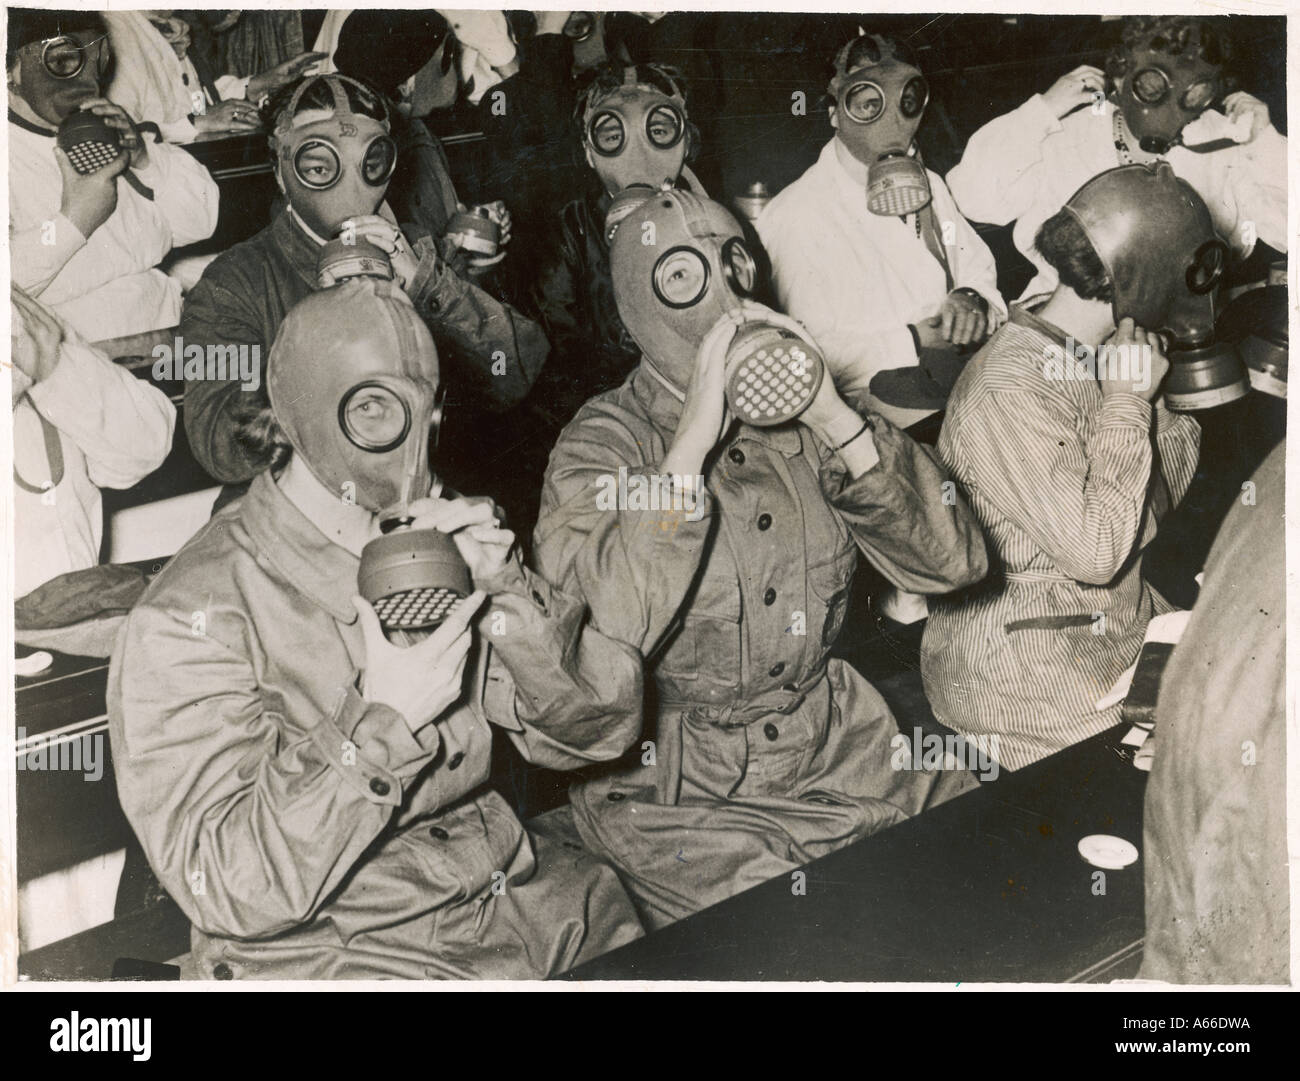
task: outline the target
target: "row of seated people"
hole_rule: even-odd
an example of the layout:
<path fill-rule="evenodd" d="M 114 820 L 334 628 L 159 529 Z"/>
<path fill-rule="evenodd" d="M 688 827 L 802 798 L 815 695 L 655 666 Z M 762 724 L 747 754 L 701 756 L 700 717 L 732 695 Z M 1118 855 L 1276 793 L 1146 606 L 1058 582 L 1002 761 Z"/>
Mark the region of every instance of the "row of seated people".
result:
<path fill-rule="evenodd" d="M 217 480 L 248 485 L 166 568 L 131 615 L 114 661 L 109 708 L 122 802 L 157 874 L 193 921 L 198 975 L 547 975 L 972 788 L 964 771 L 896 767 L 889 707 L 852 667 L 830 658 L 860 554 L 896 588 L 900 607 L 934 597 L 921 662 L 935 716 L 958 733 L 997 741 L 997 761 L 1016 769 L 1115 723 L 1119 711 L 1094 705 L 1134 658 L 1160 602 L 1136 558 L 1192 479 L 1200 429 L 1160 400 L 1167 328 L 1203 344 L 1213 330 L 1213 293 L 1231 257 L 1221 214 L 1247 206 L 1262 235 L 1284 180 L 1236 161 L 1280 139 L 1255 100 L 1235 100 L 1248 137 L 1218 151 L 1235 199 L 1203 199 L 1176 175 L 1175 137 L 1212 102 L 1227 50 L 1210 23 L 1135 21 L 1107 109 L 1092 111 L 1103 73 L 1081 68 L 1029 103 L 1037 110 L 1094 116 L 1133 138 L 1044 215 L 1032 237 L 1045 296 L 1007 312 L 989 255 L 943 180 L 908 156 L 929 94 L 914 57 L 895 39 L 865 34 L 836 53 L 830 111 L 837 132 L 815 166 L 762 212 L 755 237 L 705 194 L 684 165 L 692 137 L 681 80 L 657 65 L 601 69 L 576 107 L 603 198 L 559 217 L 565 235 L 528 295 L 492 293 L 485 262 L 445 235 L 410 235 L 383 201 L 399 157 L 385 96 L 346 75 L 310 76 L 286 84 L 263 108 L 285 206 L 267 230 L 215 260 L 186 298 L 180 328 L 191 345 L 250 345 L 267 358 L 256 375 L 186 371 L 186 429 L 197 457 Z M 444 380 L 513 406 L 557 373 L 578 392 L 562 433 L 529 432 L 522 469 L 549 451 L 529 567 L 494 503 L 455 496 L 429 461 Z M 391 528 L 451 535 L 475 589 L 430 635 L 392 635 L 355 587 L 366 547 Z M 490 722 L 507 730 L 526 758 L 556 768 L 615 761 L 574 784 L 572 833 L 529 837 L 487 781 Z M 752 331 L 826 374 L 772 423 L 729 378 Z M 1132 347 L 1146 364 L 1099 378 L 1045 377 L 1044 361 L 1069 341 Z M 337 235 L 382 252 L 389 278 L 315 286 L 318 254 Z M 64 346 L 32 300 L 17 295 L 33 371 L 59 371 Z M 1153 119 L 1131 77 L 1159 69 L 1185 114 Z M 937 455 L 896 426 L 948 402 Z M 580 345 L 546 359 L 551 345 L 582 328 L 614 360 L 587 373 Z M 127 156 L 155 153 L 115 105 L 92 100 L 122 126 Z M 628 476 L 667 496 L 650 504 L 629 498 Z M 763 292 L 764 258 L 772 262 L 775 296 Z M 1030 197 L 1004 220 L 1033 218 Z M 510 221 L 495 208 L 498 247 Z M 993 332 L 977 363 L 961 361 Z"/>

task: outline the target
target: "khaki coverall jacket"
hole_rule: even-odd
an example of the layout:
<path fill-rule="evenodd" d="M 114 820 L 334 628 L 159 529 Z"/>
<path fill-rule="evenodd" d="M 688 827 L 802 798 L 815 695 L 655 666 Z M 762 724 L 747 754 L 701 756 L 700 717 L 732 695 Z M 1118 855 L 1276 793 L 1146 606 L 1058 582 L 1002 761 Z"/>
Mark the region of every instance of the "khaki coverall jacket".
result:
<path fill-rule="evenodd" d="M 394 709 L 365 700 L 356 690 L 365 648 L 353 606 L 359 560 L 325 538 L 264 473 L 175 556 L 131 613 L 111 666 L 108 708 L 120 800 L 157 876 L 193 922 L 192 958 L 205 978 L 540 978 L 638 936 L 640 927 L 615 874 L 583 853 L 530 838 L 502 797 L 488 788 L 492 723 L 503 728 L 527 759 L 562 770 L 619 755 L 640 728 L 641 664 L 631 649 L 592 631 L 582 606 L 515 562 L 481 586 L 488 591 L 461 701 L 415 733 Z"/>

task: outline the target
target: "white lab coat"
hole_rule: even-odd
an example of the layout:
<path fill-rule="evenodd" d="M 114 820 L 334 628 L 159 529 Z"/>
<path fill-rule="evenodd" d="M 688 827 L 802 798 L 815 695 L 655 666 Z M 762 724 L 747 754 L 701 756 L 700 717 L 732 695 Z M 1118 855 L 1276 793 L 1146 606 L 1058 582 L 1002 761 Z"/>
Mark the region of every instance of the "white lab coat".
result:
<path fill-rule="evenodd" d="M 31 130 L 9 121 L 9 148 L 11 272 L 15 283 L 48 306 L 90 342 L 175 326 L 179 322 L 182 292 L 178 283 L 156 268 L 171 249 L 208 238 L 216 228 L 219 198 L 217 185 L 205 168 L 185 151 L 165 144 L 149 144 L 149 166 L 134 173 L 140 182 L 154 192 L 151 200 L 140 194 L 123 178 L 119 178 L 117 207 L 109 219 L 88 238 L 60 212 L 63 180 L 54 153 L 55 137 Z"/>
<path fill-rule="evenodd" d="M 1059 210 L 1082 185 L 1100 173 L 1122 164 L 1114 140 L 1114 104 L 1105 101 L 1099 113 L 1087 106 L 1059 120 L 1041 96 L 1036 94 L 1015 110 L 988 123 L 970 138 L 961 162 L 948 173 L 948 183 L 961 211 L 972 220 L 1002 225 L 1014 221 L 1013 241 L 1038 270 L 1022 297 L 1052 292 L 1059 278 L 1033 247 L 1039 225 Z M 1176 174 L 1194 187 L 1208 205 L 1216 230 L 1241 257 L 1249 254 L 1257 237 L 1281 252 L 1287 251 L 1287 140 L 1270 124 L 1250 142 L 1208 153 L 1198 153 L 1176 146 L 1165 157 Z M 1222 114 L 1210 112 L 1196 122 L 1203 129 L 1224 126 Z"/>
<path fill-rule="evenodd" d="M 113 363 L 71 333 L 62 344 L 58 362 L 48 377 L 30 386 L 13 411 L 15 472 L 30 486 L 47 490 L 38 494 L 13 483 L 15 519 L 15 596 L 21 597 L 58 575 L 97 565 L 103 532 L 100 488 L 128 488 L 161 466 L 171 446 L 177 411 L 162 392 Z M 63 477 L 54 487 L 40 416 L 57 429 L 63 461 Z"/>
<path fill-rule="evenodd" d="M 867 208 L 865 178 L 856 178 L 839 159 L 833 138 L 823 149 L 816 163 L 772 200 L 755 224 L 770 258 L 778 302 L 785 312 L 805 325 L 825 357 L 838 389 L 847 399 L 905 425 L 925 415 L 914 410 L 898 410 L 868 399 L 867 386 L 878 371 L 916 365 L 918 360 L 909 326 L 938 313 L 949 291 L 943 267 L 916 232 L 914 218 L 884 217 Z M 965 286 L 977 290 L 997 312 L 1005 314 L 1005 306 L 997 290 L 993 255 L 958 210 L 941 177 L 927 169 L 937 221 L 944 235 L 954 288 Z"/>

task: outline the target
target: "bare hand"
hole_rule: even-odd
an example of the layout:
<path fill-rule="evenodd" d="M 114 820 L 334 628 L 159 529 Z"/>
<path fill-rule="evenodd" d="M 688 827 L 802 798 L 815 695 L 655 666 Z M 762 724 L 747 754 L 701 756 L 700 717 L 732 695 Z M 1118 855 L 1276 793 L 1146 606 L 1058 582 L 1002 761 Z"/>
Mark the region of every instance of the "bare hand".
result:
<path fill-rule="evenodd" d="M 328 57 L 328 53 L 320 52 L 303 52 L 262 73 L 251 77 L 247 85 L 246 98 L 249 102 L 256 103 L 265 95 L 272 94 L 298 77 L 305 74 L 318 63 Z"/>
<path fill-rule="evenodd" d="M 33 383 L 39 383 L 51 374 L 59 362 L 61 345 L 64 339 L 64 328 L 57 318 L 42 305 L 11 283 L 11 302 L 15 310 L 11 346 L 13 365 Z"/>
<path fill-rule="evenodd" d="M 399 712 L 413 732 L 438 718 L 462 696 L 466 662 L 473 640 L 470 622 L 486 597 L 482 591 L 475 591 L 453 609 L 441 625 L 427 638 L 409 647 L 397 646 L 389 642 L 371 605 L 359 596 L 352 597 L 363 634 L 365 653 L 362 680 L 362 695 L 368 701 L 386 705 Z"/>
<path fill-rule="evenodd" d="M 685 393 L 685 400 L 672 442 L 663 464 L 664 473 L 694 477 L 701 474 L 703 461 L 721 438 L 726 428 L 728 417 L 725 393 L 725 370 L 728 349 L 740 323 L 722 319 L 705 337 L 698 348 L 691 378 Z"/>
<path fill-rule="evenodd" d="M 1263 101 L 1243 91 L 1238 91 L 1224 98 L 1224 113 L 1229 120 L 1234 122 L 1244 115 L 1250 117 L 1250 140 L 1255 138 L 1270 124 L 1270 116 L 1268 107 Z"/>
<path fill-rule="evenodd" d="M 433 497 L 415 501 L 409 505 L 408 511 L 414 518 L 411 529 L 432 529 L 451 535 L 476 582 L 489 579 L 504 568 L 516 540 L 515 533 L 501 526 L 503 515 L 494 501 L 486 497 L 463 497 L 450 500 Z"/>
<path fill-rule="evenodd" d="M 117 178 L 129 167 L 130 155 L 124 149 L 112 162 L 95 172 L 87 175 L 79 174 L 63 150 L 55 146 L 54 152 L 62 177 L 62 192 L 60 213 L 75 225 L 84 237 L 88 238 L 113 215 L 117 204 Z"/>
<path fill-rule="evenodd" d="M 247 101 L 226 100 L 209 109 L 206 113 L 195 116 L 194 124 L 199 132 L 245 132 L 257 130 L 260 126 L 260 119 L 256 108 Z"/>
<path fill-rule="evenodd" d="M 1101 69 L 1091 65 L 1082 65 L 1055 80 L 1051 88 L 1041 95 L 1056 118 L 1062 118 L 1080 106 L 1088 104 L 1095 100 L 1097 94 L 1105 94 L 1105 76 Z"/>
<path fill-rule="evenodd" d="M 1114 334 L 1106 345 L 1126 348 L 1104 368 L 1099 362 L 1098 373 L 1103 397 L 1124 393 L 1135 395 L 1150 401 L 1154 399 L 1169 368 L 1169 363 L 1164 354 L 1160 335 L 1137 326 L 1132 318 L 1125 317 L 1120 322 Z"/>
<path fill-rule="evenodd" d="M 989 305 L 983 297 L 964 290 L 954 290 L 946 298 L 939 314 L 941 334 L 944 340 L 955 346 L 962 346 L 983 342 L 989 331 L 988 313 Z"/>
<path fill-rule="evenodd" d="M 367 215 L 352 219 L 345 223 L 345 230 L 350 226 L 357 237 L 367 240 L 387 253 L 399 284 L 408 291 L 418 271 L 418 263 L 399 226 L 379 215 Z"/>
<path fill-rule="evenodd" d="M 122 107 L 104 98 L 91 98 L 81 104 L 81 111 L 89 111 L 102 118 L 111 127 L 117 130 L 122 147 L 130 155 L 130 167 L 138 170 L 147 167 L 149 161 L 147 142 L 140 134 L 134 122 Z"/>

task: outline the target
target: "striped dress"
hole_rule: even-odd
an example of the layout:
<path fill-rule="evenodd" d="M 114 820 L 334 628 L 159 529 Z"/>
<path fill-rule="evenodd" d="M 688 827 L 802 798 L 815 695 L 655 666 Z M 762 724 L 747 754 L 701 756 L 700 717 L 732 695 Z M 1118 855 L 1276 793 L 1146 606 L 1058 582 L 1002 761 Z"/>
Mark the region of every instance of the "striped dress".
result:
<path fill-rule="evenodd" d="M 967 367 L 952 393 L 938 451 L 984 527 L 994 567 L 984 584 L 933 602 L 922 646 L 922 675 L 935 717 L 960 733 L 998 738 L 996 757 L 1005 768 L 1018 769 L 1118 722 L 1119 705 L 1100 713 L 1094 706 L 1138 654 L 1149 618 L 1166 608 L 1141 577 L 1141 551 L 1154 537 L 1158 519 L 1186 493 L 1197 464 L 1200 430 L 1196 422 L 1128 393 L 1103 397 L 1096 378 L 1047 379 L 1044 366 L 1052 346 L 1065 346 L 1064 333 L 1019 307 Z"/>

